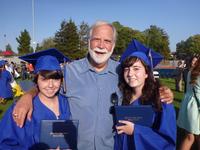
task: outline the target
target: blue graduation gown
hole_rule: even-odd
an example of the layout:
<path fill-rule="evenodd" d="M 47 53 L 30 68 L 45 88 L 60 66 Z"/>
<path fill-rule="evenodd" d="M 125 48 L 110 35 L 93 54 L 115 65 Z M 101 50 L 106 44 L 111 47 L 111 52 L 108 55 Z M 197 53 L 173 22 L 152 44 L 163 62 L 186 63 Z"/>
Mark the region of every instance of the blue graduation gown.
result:
<path fill-rule="evenodd" d="M 12 117 L 12 113 L 14 106 L 13 104 L 7 111 L 2 119 L 0 123 L 0 130 L 1 128 L 0 135 L 0 149 L 13 150 L 23 150 L 32 149 L 29 147 L 31 147 L 39 142 L 40 130 L 40 124 L 41 120 L 56 120 L 57 118 L 53 112 L 49 109 L 40 101 L 38 96 L 37 95 L 34 99 L 33 104 L 34 110 L 32 116 L 32 120 L 30 121 L 26 120 L 24 127 L 22 128 L 17 127 Z M 57 95 L 59 96 L 59 107 L 60 115 L 57 119 L 70 119 L 71 115 L 67 98 L 61 95 Z"/>
<path fill-rule="evenodd" d="M 12 80 L 12 75 L 7 70 L 3 70 L 1 73 L 0 78 L 0 84 L 1 88 L 0 93 L 0 97 L 5 98 L 11 98 L 13 95 L 12 88 L 10 84 Z"/>
<path fill-rule="evenodd" d="M 123 134 L 120 135 L 116 134 L 115 137 L 115 142 L 114 149 L 117 150 L 171 150 L 175 149 L 176 143 L 176 119 L 175 112 L 174 108 L 172 104 L 168 104 L 162 103 L 162 108 L 163 108 L 162 112 L 155 112 L 154 115 L 154 123 L 153 127 L 148 127 L 135 124 L 133 135 L 129 135 Z M 141 105 L 138 100 L 131 104 L 132 105 Z"/>

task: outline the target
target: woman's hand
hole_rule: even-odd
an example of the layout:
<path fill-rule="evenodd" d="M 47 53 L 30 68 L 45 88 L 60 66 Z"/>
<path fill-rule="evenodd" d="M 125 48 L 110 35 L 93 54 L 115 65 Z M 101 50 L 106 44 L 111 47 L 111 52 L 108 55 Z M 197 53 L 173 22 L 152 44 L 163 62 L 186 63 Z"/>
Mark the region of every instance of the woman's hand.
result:
<path fill-rule="evenodd" d="M 128 135 L 132 135 L 134 131 L 134 123 L 133 123 L 129 121 L 121 120 L 118 122 L 123 124 L 125 125 L 116 126 L 117 132 L 119 134 L 120 134 L 124 133 Z"/>

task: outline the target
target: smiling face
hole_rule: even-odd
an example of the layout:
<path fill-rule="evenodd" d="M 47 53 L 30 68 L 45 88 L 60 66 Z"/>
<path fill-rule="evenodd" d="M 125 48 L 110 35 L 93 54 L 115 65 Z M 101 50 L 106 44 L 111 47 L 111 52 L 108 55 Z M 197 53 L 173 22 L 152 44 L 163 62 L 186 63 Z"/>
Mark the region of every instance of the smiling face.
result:
<path fill-rule="evenodd" d="M 142 89 L 145 83 L 145 81 L 148 76 L 146 72 L 145 68 L 141 61 L 138 58 L 135 62 L 134 64 L 129 67 L 125 67 L 124 70 L 124 78 L 126 82 L 131 88 L 143 90 Z"/>
<path fill-rule="evenodd" d="M 61 79 L 47 79 L 40 75 L 40 74 L 38 75 L 37 84 L 39 89 L 39 93 L 40 97 L 46 99 L 54 97 L 58 91 L 60 87 L 61 83 Z"/>
<path fill-rule="evenodd" d="M 194 67 L 196 62 L 197 62 L 198 58 L 197 60 L 197 57 L 195 57 L 192 59 L 191 66 L 192 67 Z"/>
<path fill-rule="evenodd" d="M 100 25 L 102 26 L 98 26 L 93 29 L 91 37 L 89 43 L 89 52 L 91 59 L 92 62 L 91 62 L 94 67 L 98 66 L 105 67 L 107 62 L 111 55 L 112 55 L 115 43 L 114 42 L 113 29 L 108 25 Z"/>

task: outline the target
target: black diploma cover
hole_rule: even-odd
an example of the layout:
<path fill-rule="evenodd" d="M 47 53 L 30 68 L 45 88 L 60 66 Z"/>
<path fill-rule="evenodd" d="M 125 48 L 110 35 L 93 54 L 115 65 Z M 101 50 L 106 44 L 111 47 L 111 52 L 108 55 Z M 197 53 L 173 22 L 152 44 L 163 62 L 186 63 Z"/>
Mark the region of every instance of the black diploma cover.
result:
<path fill-rule="evenodd" d="M 57 148 L 58 146 L 62 149 L 77 149 L 77 133 L 78 121 L 76 120 L 42 120 L 41 123 L 40 142 L 41 147 L 46 148 Z"/>
<path fill-rule="evenodd" d="M 133 122 L 135 124 L 144 125 L 142 126 L 147 126 L 151 127 L 153 123 L 153 119 L 154 113 L 153 109 L 151 105 L 140 105 L 138 106 L 115 106 L 115 112 L 117 123 L 120 120 L 127 120 Z"/>

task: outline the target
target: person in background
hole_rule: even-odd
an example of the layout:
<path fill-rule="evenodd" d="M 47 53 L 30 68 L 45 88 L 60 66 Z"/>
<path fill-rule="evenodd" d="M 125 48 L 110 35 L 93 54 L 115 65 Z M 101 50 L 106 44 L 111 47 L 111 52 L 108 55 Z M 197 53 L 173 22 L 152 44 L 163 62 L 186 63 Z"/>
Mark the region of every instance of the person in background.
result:
<path fill-rule="evenodd" d="M 146 105 L 152 105 L 154 112 L 154 117 L 153 122 L 151 127 L 138 124 L 129 121 L 123 120 L 118 121 L 123 125 L 117 123 L 116 127 L 117 133 L 115 137 L 115 145 L 114 149 L 117 150 L 175 150 L 176 142 L 176 117 L 174 108 L 172 104 L 167 104 L 160 101 L 159 91 L 160 83 L 154 78 L 153 73 L 153 68 L 161 61 L 163 57 L 159 54 L 147 49 L 144 52 L 141 47 L 138 51 L 132 50 L 132 53 L 126 54 L 126 50 L 124 53 L 125 57 L 121 60 L 122 62 L 122 70 L 121 79 L 119 85 L 123 98 L 122 104 L 125 105 L 135 106 Z M 149 53 L 151 53 L 152 59 L 148 56 Z"/>
<path fill-rule="evenodd" d="M 23 61 L 19 62 L 21 63 L 21 76 L 22 80 L 23 80 L 27 79 L 28 75 L 26 65 L 27 64 Z"/>
<path fill-rule="evenodd" d="M 32 79 L 33 75 L 34 69 L 33 65 L 30 63 L 27 64 L 28 75 L 28 79 Z"/>
<path fill-rule="evenodd" d="M 187 90 L 184 96 L 184 98 L 181 104 L 177 121 L 178 128 L 179 127 L 183 129 L 184 129 L 186 134 L 181 144 L 180 149 L 181 150 L 190 150 L 190 149 L 192 145 L 195 141 L 196 140 L 198 145 L 198 149 L 200 149 L 200 57 L 196 57 L 195 64 L 193 61 L 193 66 L 191 70 L 190 70 L 188 74 L 187 85 Z"/>
<path fill-rule="evenodd" d="M 5 59 L 6 64 L 5 62 L 5 69 L 10 72 L 11 75 L 13 75 L 13 65 L 6 60 Z"/>
<path fill-rule="evenodd" d="M 182 87 L 183 73 L 183 64 L 181 60 L 179 60 L 176 68 L 176 72 L 175 81 L 176 91 L 182 92 L 180 91 L 182 91 Z"/>
<path fill-rule="evenodd" d="M 30 121 L 27 120 L 23 128 L 19 128 L 15 123 L 12 116 L 12 112 L 15 105 L 14 103 L 7 111 L 3 117 L 0 123 L 0 149 L 12 149 L 21 150 L 34 149 L 38 149 L 41 147 L 37 147 L 39 142 L 41 120 L 54 120 L 61 119 L 66 120 L 71 118 L 71 115 L 67 98 L 58 93 L 62 82 L 63 76 L 59 63 L 56 57 L 55 57 L 50 54 L 41 56 L 39 56 L 37 60 L 35 57 L 36 64 L 35 65 L 35 76 L 34 81 L 38 88 L 38 94 L 34 98 L 33 104 L 34 110 L 32 116 L 32 120 Z M 17 114 L 13 114 L 16 119 L 18 116 Z M 34 53 L 31 55 L 35 55 Z"/>
<path fill-rule="evenodd" d="M 118 85 L 118 81 L 119 63 L 115 61 L 110 58 L 113 52 L 115 45 L 117 37 L 117 33 L 115 27 L 111 24 L 107 22 L 103 21 L 97 21 L 91 28 L 89 32 L 89 36 L 88 55 L 84 58 L 74 61 L 69 64 L 65 65 L 64 70 L 64 75 L 66 83 L 67 90 L 66 95 L 69 101 L 71 113 L 72 113 L 72 119 L 79 120 L 78 133 L 78 150 L 113 150 L 114 144 L 113 121 L 112 114 L 110 114 L 110 107 L 113 105 L 110 98 L 112 93 L 119 93 Z M 27 92 L 18 102 L 12 114 L 18 114 L 19 117 L 15 119 L 16 123 L 20 126 L 22 126 L 26 116 L 27 115 L 30 120 L 33 107 L 32 106 L 32 99 L 36 93 L 33 92 Z M 169 88 L 163 87 L 161 90 L 161 98 L 165 101 L 169 103 L 173 101 L 173 94 Z"/>
<path fill-rule="evenodd" d="M 12 88 L 10 84 L 11 83 L 13 79 L 11 73 L 5 69 L 5 67 L 6 61 L 4 60 L 0 60 L 0 84 L 1 88 L 0 93 L 0 104 L 5 104 L 7 100 L 7 99 L 11 99 L 13 96 Z"/>
<path fill-rule="evenodd" d="M 195 63 L 197 59 L 197 56 L 193 55 L 195 56 L 193 56 L 189 59 L 187 59 L 185 60 L 185 64 L 183 72 L 183 76 L 184 86 L 184 93 L 186 93 L 187 89 L 187 80 L 188 72 L 193 68 Z"/>

